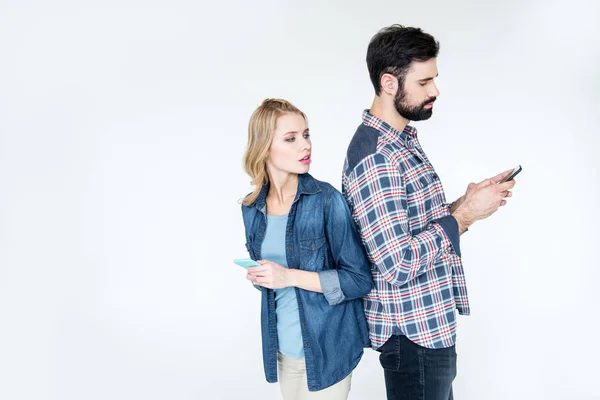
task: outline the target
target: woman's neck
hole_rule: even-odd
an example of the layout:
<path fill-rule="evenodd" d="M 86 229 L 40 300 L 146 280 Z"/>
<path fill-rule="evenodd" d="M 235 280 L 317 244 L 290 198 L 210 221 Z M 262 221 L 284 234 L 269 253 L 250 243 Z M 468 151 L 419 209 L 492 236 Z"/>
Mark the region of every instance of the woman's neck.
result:
<path fill-rule="evenodd" d="M 284 204 L 288 202 L 290 197 L 294 198 L 296 194 L 298 185 L 298 175 L 291 173 L 282 173 L 278 174 L 269 174 L 270 184 L 269 190 L 267 197 L 279 204 Z"/>

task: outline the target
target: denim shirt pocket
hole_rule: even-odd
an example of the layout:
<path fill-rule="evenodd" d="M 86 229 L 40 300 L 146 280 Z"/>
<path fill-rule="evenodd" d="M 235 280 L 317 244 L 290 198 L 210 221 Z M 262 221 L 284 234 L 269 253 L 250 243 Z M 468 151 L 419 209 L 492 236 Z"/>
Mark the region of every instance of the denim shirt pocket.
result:
<path fill-rule="evenodd" d="M 299 239 L 300 251 L 300 269 L 310 271 L 322 271 L 324 268 L 325 254 L 326 246 L 325 248 L 326 241 L 325 236 L 318 236 L 318 237 Z"/>

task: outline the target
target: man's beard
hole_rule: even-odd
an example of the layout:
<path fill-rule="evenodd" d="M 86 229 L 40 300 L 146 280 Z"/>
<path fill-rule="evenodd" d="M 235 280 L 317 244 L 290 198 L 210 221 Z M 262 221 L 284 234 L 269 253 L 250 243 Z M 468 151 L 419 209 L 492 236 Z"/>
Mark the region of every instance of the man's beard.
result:
<path fill-rule="evenodd" d="M 433 110 L 432 108 L 424 108 L 425 105 L 432 103 L 437 99 L 434 97 L 430 98 L 421 104 L 417 106 L 410 105 L 407 101 L 407 95 L 402 86 L 398 91 L 394 101 L 394 104 L 397 111 L 401 116 L 411 121 L 416 121 L 427 120 L 432 116 Z"/>

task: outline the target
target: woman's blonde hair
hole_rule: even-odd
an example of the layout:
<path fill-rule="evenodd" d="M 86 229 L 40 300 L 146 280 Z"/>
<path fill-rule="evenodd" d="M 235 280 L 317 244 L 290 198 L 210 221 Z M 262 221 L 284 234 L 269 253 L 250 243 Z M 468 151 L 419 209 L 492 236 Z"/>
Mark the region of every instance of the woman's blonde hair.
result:
<path fill-rule="evenodd" d="M 247 206 L 253 203 L 258 196 L 263 185 L 268 183 L 268 176 L 266 162 L 268 151 L 272 142 L 277 121 L 280 116 L 289 113 L 296 113 L 301 115 L 306 120 L 306 115 L 291 103 L 282 99 L 265 99 L 259 107 L 255 110 L 250 119 L 248 127 L 248 141 L 246 150 L 243 159 L 244 168 L 247 174 L 252 178 L 251 184 L 255 186 L 254 191 L 243 200 L 243 204 Z"/>

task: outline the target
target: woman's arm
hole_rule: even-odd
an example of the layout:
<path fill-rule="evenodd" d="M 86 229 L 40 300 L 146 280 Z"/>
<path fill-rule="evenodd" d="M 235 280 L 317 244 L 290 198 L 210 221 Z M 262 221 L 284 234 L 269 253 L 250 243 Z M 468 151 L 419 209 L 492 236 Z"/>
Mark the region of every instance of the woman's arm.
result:
<path fill-rule="evenodd" d="M 286 268 L 279 264 L 265 260 L 258 260 L 261 266 L 248 268 L 247 279 L 251 281 L 253 284 L 268 288 L 275 289 L 293 286 L 306 290 L 316 292 L 323 293 L 319 273 L 315 272 Z"/>

